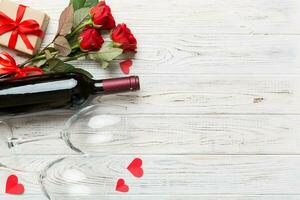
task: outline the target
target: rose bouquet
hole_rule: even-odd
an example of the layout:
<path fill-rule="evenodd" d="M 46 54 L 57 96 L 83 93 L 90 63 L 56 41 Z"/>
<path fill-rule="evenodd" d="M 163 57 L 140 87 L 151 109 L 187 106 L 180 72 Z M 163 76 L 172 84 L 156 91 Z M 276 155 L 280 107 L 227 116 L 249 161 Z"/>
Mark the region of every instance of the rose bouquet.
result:
<path fill-rule="evenodd" d="M 126 54 L 128 59 L 120 62 L 121 69 L 125 74 L 129 74 L 129 68 L 132 64 L 131 57 L 136 53 L 137 45 L 137 41 L 129 28 L 124 24 L 117 25 L 111 11 L 110 7 L 106 4 L 104 0 L 99 1 L 97 0 L 71 0 L 70 4 L 62 13 L 60 17 L 58 30 L 52 42 L 34 56 L 24 62 L 24 63 L 17 65 L 14 59 L 6 52 L 0 54 L 0 78 L 19 78 L 31 75 L 39 75 L 44 73 L 67 72 L 79 72 L 91 77 L 91 74 L 84 69 L 73 66 L 68 62 L 83 58 L 93 60 L 99 63 L 103 68 L 107 68 L 111 62 L 123 54 Z"/>

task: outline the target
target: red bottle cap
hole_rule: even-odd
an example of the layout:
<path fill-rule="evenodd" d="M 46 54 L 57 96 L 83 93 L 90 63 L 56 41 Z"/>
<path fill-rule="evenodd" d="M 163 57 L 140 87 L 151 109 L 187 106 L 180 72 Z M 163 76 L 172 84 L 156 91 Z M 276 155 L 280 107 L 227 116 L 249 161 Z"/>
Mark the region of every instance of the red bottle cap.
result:
<path fill-rule="evenodd" d="M 133 91 L 140 90 L 139 76 L 131 76 L 129 77 L 123 78 L 111 79 L 103 80 L 103 85 L 104 93 L 107 94 L 111 94 L 123 92 Z"/>

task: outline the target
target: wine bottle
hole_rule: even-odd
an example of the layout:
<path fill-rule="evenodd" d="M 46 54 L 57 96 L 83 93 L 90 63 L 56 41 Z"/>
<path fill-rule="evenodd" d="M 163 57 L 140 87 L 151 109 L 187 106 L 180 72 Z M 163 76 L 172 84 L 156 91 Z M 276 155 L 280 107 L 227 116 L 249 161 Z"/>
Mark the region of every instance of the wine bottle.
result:
<path fill-rule="evenodd" d="M 59 108 L 75 108 L 83 105 L 98 95 L 102 95 L 118 93 L 122 92 L 135 91 L 140 89 L 139 81 L 139 77 L 134 76 L 123 78 L 100 80 L 94 80 L 80 73 L 59 73 L 55 74 L 47 74 L 39 76 L 34 76 L 13 80 L 0 81 L 0 114 L 15 114 Z"/>

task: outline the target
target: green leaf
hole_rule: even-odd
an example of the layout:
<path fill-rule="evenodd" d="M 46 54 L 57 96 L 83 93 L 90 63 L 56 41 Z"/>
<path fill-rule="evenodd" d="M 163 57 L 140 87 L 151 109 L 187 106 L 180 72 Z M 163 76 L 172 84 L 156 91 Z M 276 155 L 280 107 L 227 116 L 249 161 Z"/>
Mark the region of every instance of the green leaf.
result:
<path fill-rule="evenodd" d="M 86 0 L 85 5 L 84 3 L 84 7 L 92 8 L 93 7 L 97 5 L 99 1 L 97 0 Z"/>
<path fill-rule="evenodd" d="M 59 65 L 52 69 L 52 71 L 57 72 L 71 72 L 74 68 L 74 66 L 70 64 L 64 63 L 60 65 Z"/>
<path fill-rule="evenodd" d="M 114 46 L 114 42 L 105 42 L 102 46 L 102 48 L 113 48 Z"/>
<path fill-rule="evenodd" d="M 45 52 L 46 60 L 50 60 L 49 59 L 53 58 L 53 56 L 50 51 L 46 49 Z"/>
<path fill-rule="evenodd" d="M 71 2 L 75 11 L 83 7 L 84 7 L 84 5 L 86 2 L 86 0 L 71 0 Z"/>
<path fill-rule="evenodd" d="M 89 53 L 88 57 L 91 59 L 100 63 L 106 62 L 109 62 L 121 55 L 123 53 L 123 49 L 110 47 L 111 46 L 104 46 L 99 50 L 101 51 Z M 105 63 L 104 66 L 106 67 L 109 66 Z"/>
<path fill-rule="evenodd" d="M 109 44 L 105 44 L 107 45 L 102 46 L 101 50 L 97 52 L 95 52 L 89 53 L 88 58 L 97 62 L 99 62 L 102 67 L 102 68 L 106 68 L 109 66 L 109 62 L 121 55 L 123 53 L 123 49 L 111 47 L 111 45 Z"/>
<path fill-rule="evenodd" d="M 57 50 L 53 47 L 48 47 L 44 50 L 47 50 L 51 52 L 52 54 L 52 52 L 56 52 Z"/>
<path fill-rule="evenodd" d="M 10 74 L 1 74 L 0 77 L 0 79 L 2 79 L 8 78 L 12 75 Z M 1 81 L 2 81 L 3 80 L 1 80 Z"/>
<path fill-rule="evenodd" d="M 59 24 L 58 28 L 57 35 L 65 36 L 70 33 L 73 26 L 74 10 L 73 6 L 71 5 L 68 6 L 68 7 L 64 9 L 64 10 L 61 14 L 59 20 Z"/>
<path fill-rule="evenodd" d="M 55 68 L 55 66 L 59 64 L 61 62 L 63 62 L 61 60 L 56 58 L 51 58 L 53 59 L 50 59 L 44 64 L 48 65 L 49 69 L 52 70 L 50 69 Z"/>
<path fill-rule="evenodd" d="M 80 73 L 89 77 L 89 78 L 93 78 L 93 75 L 87 71 L 81 68 L 75 68 L 73 69 L 69 72 L 73 72 Z"/>
<path fill-rule="evenodd" d="M 107 61 L 111 61 L 119 56 L 123 53 L 123 49 L 119 48 L 107 47 L 106 48 L 102 48 L 99 52 L 99 56 L 102 57 L 103 60 Z"/>
<path fill-rule="evenodd" d="M 44 65 L 41 66 L 41 67 L 45 73 L 49 73 L 50 71 L 49 67 L 48 67 Z"/>
<path fill-rule="evenodd" d="M 65 63 L 61 60 L 56 58 L 53 58 L 49 60 L 46 63 L 48 66 L 49 71 L 54 72 L 68 72 L 74 69 L 75 67 L 72 65 Z"/>
<path fill-rule="evenodd" d="M 80 33 L 78 33 L 74 34 L 72 37 L 68 37 L 68 41 L 70 46 L 73 48 L 74 48 L 79 45 L 79 37 Z"/>
<path fill-rule="evenodd" d="M 57 58 L 51 58 L 51 59 L 47 61 L 43 68 L 44 71 L 47 72 L 61 73 L 65 72 L 69 72 L 80 73 L 91 78 L 93 78 L 93 75 L 87 71 L 83 69 L 74 67 L 73 65 L 66 63 L 61 60 Z"/>
<path fill-rule="evenodd" d="M 84 7 L 86 8 L 81 8 L 75 11 L 74 16 L 73 27 L 77 27 L 79 25 L 89 16 L 90 8 L 88 8 Z"/>
<path fill-rule="evenodd" d="M 63 56 L 68 56 L 72 51 L 72 49 L 67 39 L 63 36 L 59 36 L 55 39 L 54 44 L 54 48 L 58 50 L 60 55 Z"/>
<path fill-rule="evenodd" d="M 101 61 L 99 62 L 101 67 L 104 69 L 108 68 L 109 66 L 109 62 L 105 61 Z"/>

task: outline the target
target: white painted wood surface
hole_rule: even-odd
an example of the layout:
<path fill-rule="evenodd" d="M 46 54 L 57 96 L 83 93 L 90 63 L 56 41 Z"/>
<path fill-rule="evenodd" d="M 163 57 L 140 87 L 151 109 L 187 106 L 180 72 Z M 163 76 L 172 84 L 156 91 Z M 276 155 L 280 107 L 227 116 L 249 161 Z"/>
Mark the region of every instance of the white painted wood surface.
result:
<path fill-rule="evenodd" d="M 117 21 L 128 23 L 139 40 L 139 51 L 135 59 L 132 74 L 141 75 L 142 91 L 137 93 L 116 95 L 97 99 L 93 102 L 111 103 L 126 106 L 128 115 L 127 119 L 132 137 L 132 145 L 118 156 L 110 157 L 104 163 L 100 156 L 95 155 L 89 165 L 93 164 L 94 173 L 85 179 L 69 183 L 62 177 L 66 170 L 75 168 L 80 162 L 65 162 L 49 171 L 46 180 L 50 186 L 54 199 L 67 200 L 67 187 L 88 185 L 94 188 L 88 197 L 83 189 L 78 189 L 79 195 L 75 199 L 125 199 L 130 200 L 141 199 L 194 200 L 198 199 L 211 200 L 219 199 L 226 200 L 279 200 L 283 199 L 292 200 L 300 199 L 300 175 L 299 171 L 300 157 L 300 56 L 300 0 L 184 0 L 132 0 L 128 1 L 116 0 L 106 0 L 111 6 Z M 7 200 L 17 199 L 46 200 L 39 185 L 38 172 L 51 162 L 61 157 L 75 155 L 61 140 L 51 140 L 32 143 L 21 146 L 16 149 L 19 165 L 31 173 L 17 172 L 28 191 L 21 198 L 4 195 L 5 178 L 8 174 L 16 172 L 5 169 L 0 169 L 0 199 Z M 51 114 L 47 116 L 10 120 L 17 137 L 33 133 L 37 136 L 58 134 L 70 114 L 60 115 Z M 132 188 L 128 194 L 122 195 L 112 191 L 113 182 L 104 186 L 99 177 L 112 175 L 116 177 L 125 173 L 121 170 L 135 155 L 144 159 L 145 176 L 139 181 L 125 174 Z M 58 15 L 67 4 L 68 0 L 18 0 L 23 3 L 46 12 L 52 17 L 45 43 L 50 41 L 56 31 Z M 76 65 L 85 66 L 98 78 L 121 76 L 117 64 L 108 71 L 101 70 L 94 62 L 77 62 Z M 3 156 L 0 151 L 0 161 L 9 163 L 12 158 Z"/>

